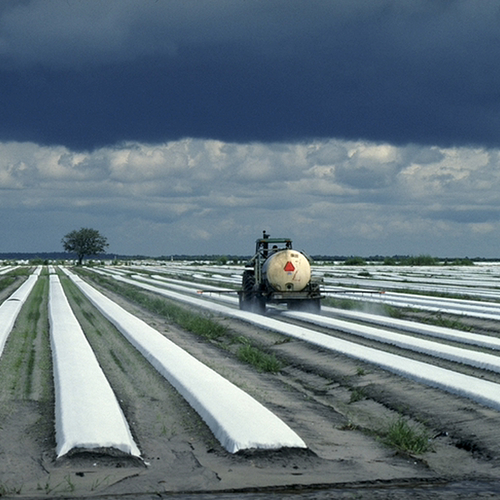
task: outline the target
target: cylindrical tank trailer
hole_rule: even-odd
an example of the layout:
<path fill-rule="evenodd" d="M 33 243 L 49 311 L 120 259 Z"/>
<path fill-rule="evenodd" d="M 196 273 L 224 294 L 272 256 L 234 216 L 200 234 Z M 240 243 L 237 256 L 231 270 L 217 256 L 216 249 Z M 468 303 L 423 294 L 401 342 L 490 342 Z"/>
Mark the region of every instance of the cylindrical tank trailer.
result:
<path fill-rule="evenodd" d="M 238 292 L 240 309 L 264 312 L 268 303 L 284 303 L 291 309 L 304 309 L 316 311 L 320 311 L 320 298 L 321 300 L 320 281 L 312 279 L 310 260 L 304 253 L 292 249 L 292 241 L 287 238 L 272 238 L 264 231 L 262 238 L 256 240 L 256 254 L 247 262 L 242 281 L 242 289 Z"/>
<path fill-rule="evenodd" d="M 288 249 L 284 249 L 271 254 L 264 262 L 262 268 L 262 277 L 273 290 L 280 291 L 298 292 L 303 290 L 311 280 L 311 267 L 309 261 L 302 253 Z"/>

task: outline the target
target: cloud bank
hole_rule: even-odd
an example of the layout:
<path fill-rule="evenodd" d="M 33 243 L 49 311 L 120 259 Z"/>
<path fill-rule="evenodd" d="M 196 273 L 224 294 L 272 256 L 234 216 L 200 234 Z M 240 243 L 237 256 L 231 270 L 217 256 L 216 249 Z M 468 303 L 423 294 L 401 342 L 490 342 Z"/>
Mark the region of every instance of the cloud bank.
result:
<path fill-rule="evenodd" d="M 64 234 L 81 226 L 98 227 L 110 240 L 110 253 L 151 255 L 192 254 L 251 254 L 255 241 L 264 229 L 276 236 L 293 237 L 297 246 L 313 254 L 340 255 L 383 255 L 428 253 L 443 256 L 497 256 L 499 228 L 500 156 L 498 150 L 412 146 L 399 147 L 387 144 L 332 139 L 305 143 L 238 144 L 211 140 L 185 139 L 158 144 L 129 143 L 83 153 L 63 147 L 50 147 L 27 143 L 4 143 L 0 145 L 0 205 L 10 224 L 3 246 L 8 251 L 19 251 L 21 241 L 23 251 L 53 251 Z"/>

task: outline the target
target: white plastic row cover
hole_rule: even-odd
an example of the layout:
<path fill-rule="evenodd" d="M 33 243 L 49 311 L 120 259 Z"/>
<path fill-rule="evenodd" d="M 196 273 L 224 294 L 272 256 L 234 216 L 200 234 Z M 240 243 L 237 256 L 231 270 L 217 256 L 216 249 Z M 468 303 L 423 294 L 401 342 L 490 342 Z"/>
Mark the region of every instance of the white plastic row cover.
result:
<path fill-rule="evenodd" d="M 13 327 L 21 308 L 32 290 L 38 278 L 39 272 L 35 272 L 34 274 L 30 275 L 26 281 L 7 299 L 0 305 L 0 356 L 1 356 L 9 335 Z"/>
<path fill-rule="evenodd" d="M 214 302 L 206 301 L 159 287 L 115 275 L 114 279 L 140 287 L 186 303 L 203 307 L 209 310 L 240 319 L 267 329 L 320 346 L 322 348 L 373 364 L 377 365 L 399 375 L 436 388 L 465 397 L 484 405 L 500 411 L 500 385 L 496 383 L 460 373 L 412 359 L 348 341 L 296 325 L 282 322 L 273 318 L 231 308 Z"/>
<path fill-rule="evenodd" d="M 143 321 L 128 312 L 78 277 L 68 271 L 64 271 L 108 320 L 112 322 L 117 328 L 178 391 L 199 414 L 225 449 L 232 453 L 245 449 L 277 449 L 285 447 L 306 448 L 304 441 L 279 418 L 246 393 L 186 352 Z"/>
<path fill-rule="evenodd" d="M 130 430 L 116 398 L 67 300 L 58 277 L 50 275 L 49 313 L 52 353 L 53 359 L 55 391 L 57 457 L 61 456 L 73 449 L 116 449 L 128 454 L 139 456 L 140 452 L 132 437 Z"/>

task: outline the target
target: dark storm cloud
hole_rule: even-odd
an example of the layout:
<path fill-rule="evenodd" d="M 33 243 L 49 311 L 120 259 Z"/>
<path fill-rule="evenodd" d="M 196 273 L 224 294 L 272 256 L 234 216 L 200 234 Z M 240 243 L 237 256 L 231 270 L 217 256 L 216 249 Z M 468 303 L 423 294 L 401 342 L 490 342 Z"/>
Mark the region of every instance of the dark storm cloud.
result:
<path fill-rule="evenodd" d="M 188 1 L 111 0 L 86 2 L 80 0 L 3 2 L 0 11 L 0 140 L 29 140 L 46 144 L 62 144 L 81 150 L 128 140 L 155 142 L 188 137 L 210 138 L 228 141 L 292 141 L 331 137 L 374 140 L 395 143 L 499 145 L 500 139 L 500 50 L 499 37 L 500 5 L 493 0 L 417 1 L 380 0 L 360 1 L 232 0 Z"/>

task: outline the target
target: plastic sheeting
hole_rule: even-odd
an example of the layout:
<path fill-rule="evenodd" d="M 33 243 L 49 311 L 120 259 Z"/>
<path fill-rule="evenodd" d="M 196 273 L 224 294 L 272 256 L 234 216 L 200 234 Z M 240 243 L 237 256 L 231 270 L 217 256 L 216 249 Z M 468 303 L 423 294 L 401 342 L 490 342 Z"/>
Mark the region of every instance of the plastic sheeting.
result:
<path fill-rule="evenodd" d="M 352 334 L 361 337 L 396 346 L 409 350 L 422 353 L 439 358 L 448 360 L 486 370 L 500 373 L 500 356 L 449 345 L 394 332 L 388 330 L 341 320 L 334 318 L 309 313 L 288 311 L 284 313 L 285 316 L 312 323 L 318 325 Z"/>
<path fill-rule="evenodd" d="M 256 400 L 182 349 L 141 320 L 128 312 L 73 274 L 65 270 L 68 275 L 105 317 L 113 323 L 125 336 L 178 391 L 203 419 L 224 448 L 232 453 L 245 449 L 307 448 L 305 442 L 285 423 Z"/>
<path fill-rule="evenodd" d="M 144 283 L 117 276 L 113 278 L 177 300 L 240 319 L 303 341 L 311 343 L 332 351 L 379 366 L 389 371 L 424 384 L 444 390 L 467 398 L 500 411 L 500 385 L 489 381 L 466 375 L 401 356 L 351 342 L 299 326 L 290 324 L 268 317 L 245 311 L 236 310 L 223 305 L 199 299 Z M 193 291 L 187 289 L 189 294 Z"/>
<path fill-rule="evenodd" d="M 57 456 L 61 457 L 74 448 L 92 450 L 114 449 L 136 456 L 140 456 L 140 452 L 132 437 L 130 430 L 116 398 L 78 322 L 71 309 L 57 276 L 51 274 L 50 279 L 49 314 L 54 371 L 56 414 L 56 428 Z"/>
<path fill-rule="evenodd" d="M 1 356 L 9 335 L 14 325 L 18 315 L 22 307 L 37 281 L 40 270 L 39 267 L 13 294 L 0 305 L 0 356 Z"/>

